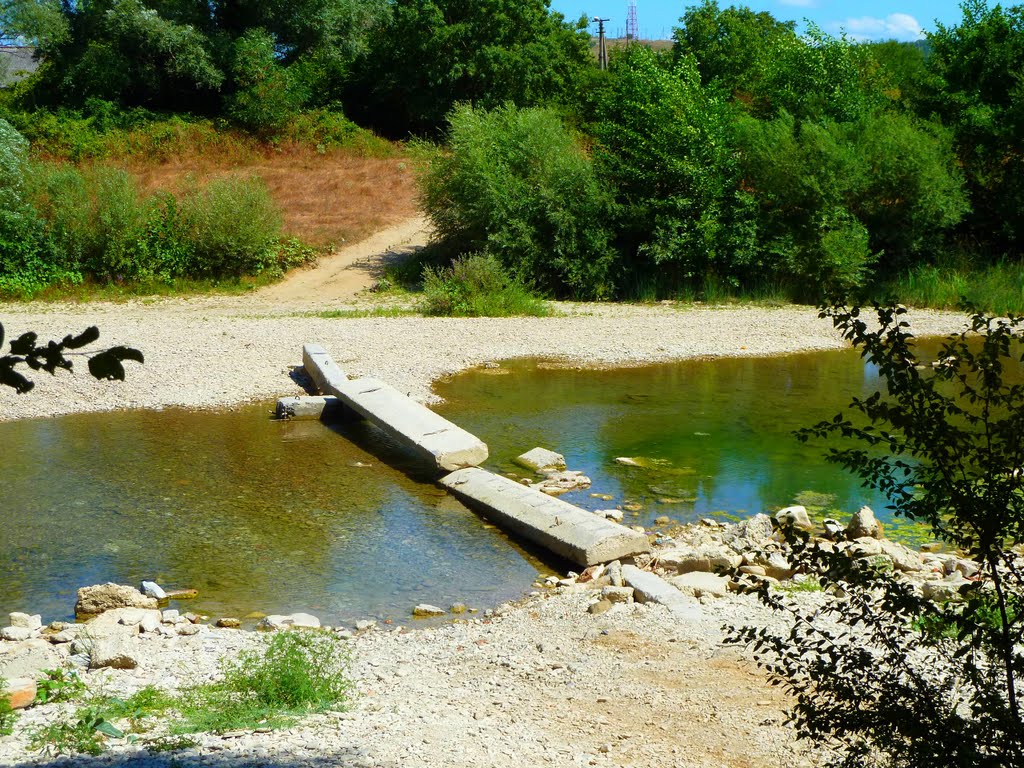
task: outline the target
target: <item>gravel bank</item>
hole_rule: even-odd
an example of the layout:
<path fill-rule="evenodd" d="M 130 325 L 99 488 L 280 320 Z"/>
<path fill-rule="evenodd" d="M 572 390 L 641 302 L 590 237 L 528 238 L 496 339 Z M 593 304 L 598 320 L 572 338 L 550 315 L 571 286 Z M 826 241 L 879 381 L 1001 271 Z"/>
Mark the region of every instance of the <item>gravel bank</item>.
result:
<path fill-rule="evenodd" d="M 98 324 L 102 335 L 96 348 L 117 344 L 136 346 L 146 355 L 145 366 L 128 363 L 128 379 L 122 383 L 95 382 L 81 369 L 76 376 L 35 374 L 36 388 L 29 397 L 19 397 L 7 388 L 0 388 L 0 420 L 53 416 L 72 412 L 179 406 L 202 408 L 222 407 L 302 392 L 288 374 L 301 363 L 301 345 L 312 341 L 321 342 L 348 373 L 377 376 L 422 401 L 433 400 L 431 381 L 487 361 L 525 357 L 555 358 L 572 364 L 624 366 L 702 357 L 780 354 L 840 347 L 843 342 L 813 308 L 788 306 L 779 308 L 560 304 L 562 316 L 547 318 L 465 319 L 406 317 L 325 318 L 314 314 L 329 307 L 261 302 L 257 297 L 143 301 L 120 304 L 0 304 L 0 315 L 9 339 L 32 329 L 48 340 Z M 921 336 L 960 329 L 962 315 L 918 310 L 913 316 L 914 328 Z"/>
<path fill-rule="evenodd" d="M 682 621 L 659 605 L 619 604 L 601 616 L 586 613 L 588 597 L 584 588 L 569 588 L 496 611 L 498 615 L 428 630 L 385 628 L 359 633 L 351 641 L 358 694 L 349 712 L 313 716 L 287 731 L 197 736 L 198 746 L 168 754 L 150 754 L 141 746 L 117 742 L 101 757 L 52 758 L 27 751 L 26 731 L 52 719 L 61 704 L 37 706 L 22 713 L 15 736 L 0 739 L 0 765 L 266 766 L 364 768 L 453 768 L 467 766 L 672 766 L 679 768 L 799 767 L 818 764 L 783 724 L 785 696 L 735 650 L 721 646 L 722 622 L 772 621 L 750 596 L 735 595 L 705 604 L 701 620 Z M 255 639 L 252 633 L 203 627 L 194 637 L 149 638 L 141 665 L 136 670 L 105 670 L 88 674 L 89 688 L 125 697 L 149 682 L 167 688 L 214 676 L 219 656 L 232 656 Z"/>

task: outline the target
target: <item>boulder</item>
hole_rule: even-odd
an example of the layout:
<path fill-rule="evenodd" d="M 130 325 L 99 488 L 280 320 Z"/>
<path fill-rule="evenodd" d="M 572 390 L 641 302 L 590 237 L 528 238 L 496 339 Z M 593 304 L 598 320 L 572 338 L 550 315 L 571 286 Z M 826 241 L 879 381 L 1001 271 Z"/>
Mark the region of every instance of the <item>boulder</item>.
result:
<path fill-rule="evenodd" d="M 232 617 L 222 617 L 217 620 L 215 624 L 217 627 L 224 628 L 229 628 L 236 629 L 241 628 L 241 623 L 240 619 Z"/>
<path fill-rule="evenodd" d="M 611 601 L 604 599 L 591 603 L 588 607 L 588 612 L 592 614 L 597 615 L 604 613 L 611 609 L 613 605 Z"/>
<path fill-rule="evenodd" d="M 13 612 L 9 614 L 9 622 L 11 627 L 21 628 L 34 631 L 42 628 L 42 624 L 41 615 L 31 615 L 19 612 Z"/>
<path fill-rule="evenodd" d="M 622 510 L 616 509 L 609 509 L 605 510 L 599 510 L 595 511 L 595 514 L 606 519 L 621 523 L 624 518 L 624 514 Z"/>
<path fill-rule="evenodd" d="M 0 678 L 10 680 L 17 678 L 40 679 L 44 670 L 60 667 L 63 663 L 64 655 L 59 648 L 42 638 L 33 638 L 23 642 L 6 646 L 0 645 Z"/>
<path fill-rule="evenodd" d="M 766 558 L 759 558 L 755 564 L 760 565 L 764 568 L 767 577 L 782 580 L 791 578 L 795 572 L 795 570 L 785 556 L 780 553 L 776 552 L 771 554 Z"/>
<path fill-rule="evenodd" d="M 98 615 L 110 610 L 125 608 L 157 609 L 158 605 L 157 600 L 145 596 L 133 587 L 111 583 L 84 587 L 78 590 L 78 597 L 75 607 L 76 615 L 83 616 Z"/>
<path fill-rule="evenodd" d="M 955 602 L 962 601 L 964 598 L 960 591 L 961 588 L 972 583 L 962 578 L 945 579 L 940 581 L 929 581 L 922 584 L 922 593 L 924 598 L 936 602 Z"/>
<path fill-rule="evenodd" d="M 868 537 L 880 539 L 884 536 L 882 524 L 876 519 L 872 510 L 868 507 L 864 506 L 857 512 L 853 514 L 849 523 L 846 528 L 847 536 L 851 539 L 856 539 L 864 537 Z"/>
<path fill-rule="evenodd" d="M 828 518 L 823 521 L 823 525 L 826 537 L 830 539 L 835 539 L 840 534 L 844 532 L 845 528 L 840 521 L 830 518 Z"/>
<path fill-rule="evenodd" d="M 31 630 L 20 627 L 11 626 L 0 629 L 0 638 L 7 641 L 18 642 L 30 639 L 35 633 Z"/>
<path fill-rule="evenodd" d="M 745 549 L 758 549 L 774 538 L 775 530 L 772 520 L 768 515 L 760 513 L 733 526 L 727 527 L 723 532 L 723 540 L 739 552 Z"/>
<path fill-rule="evenodd" d="M 556 496 L 575 490 L 590 487 L 591 479 L 578 471 L 557 471 L 548 473 L 544 480 L 530 486 L 546 494 Z"/>
<path fill-rule="evenodd" d="M 31 705 L 35 700 L 37 692 L 37 684 L 32 678 L 17 678 L 7 681 L 3 687 L 3 691 L 2 695 L 12 709 L 18 709 L 25 708 Z"/>
<path fill-rule="evenodd" d="M 121 608 L 108 611 L 88 621 L 85 626 L 85 634 L 90 637 L 131 636 L 139 634 L 141 625 L 145 621 L 148 625 L 154 622 L 158 625 L 161 619 L 161 613 L 155 609 Z"/>
<path fill-rule="evenodd" d="M 911 550 L 899 543 L 887 540 L 879 541 L 881 553 L 889 557 L 892 561 L 895 569 L 901 572 L 908 573 L 912 573 L 917 572 L 923 569 L 923 563 L 921 555 L 919 552 Z"/>
<path fill-rule="evenodd" d="M 730 570 L 740 566 L 743 561 L 742 556 L 725 546 L 708 545 L 703 547 L 693 548 L 680 548 L 670 549 L 658 552 L 657 559 L 660 566 L 675 571 L 680 574 L 692 572 L 702 572 L 713 573 L 725 570 Z"/>
<path fill-rule="evenodd" d="M 139 649 L 136 642 L 132 637 L 124 635 L 110 635 L 108 636 L 94 638 L 89 652 L 90 660 L 90 669 L 112 668 L 117 669 L 135 669 L 139 664 Z"/>
<path fill-rule="evenodd" d="M 152 633 L 157 632 L 162 623 L 162 616 L 158 611 L 148 612 L 147 610 L 146 614 L 138 623 L 140 631 L 144 633 Z"/>
<path fill-rule="evenodd" d="M 775 520 L 782 526 L 791 526 L 800 530 L 809 531 L 813 530 L 814 525 L 810 519 L 805 507 L 801 505 L 790 506 L 778 511 L 775 516 Z"/>
<path fill-rule="evenodd" d="M 728 593 L 729 578 L 708 573 L 698 572 L 691 572 L 670 579 L 669 582 L 684 594 L 699 598 L 706 596 L 715 597 L 725 597 Z"/>
<path fill-rule="evenodd" d="M 620 587 L 625 585 L 622 572 L 622 566 L 620 560 L 615 560 L 607 565 L 607 572 L 611 585 Z"/>
<path fill-rule="evenodd" d="M 535 472 L 541 472 L 549 470 L 557 470 L 564 469 L 566 465 L 564 456 L 555 452 L 543 448 L 537 447 L 513 459 L 513 463 Z"/>

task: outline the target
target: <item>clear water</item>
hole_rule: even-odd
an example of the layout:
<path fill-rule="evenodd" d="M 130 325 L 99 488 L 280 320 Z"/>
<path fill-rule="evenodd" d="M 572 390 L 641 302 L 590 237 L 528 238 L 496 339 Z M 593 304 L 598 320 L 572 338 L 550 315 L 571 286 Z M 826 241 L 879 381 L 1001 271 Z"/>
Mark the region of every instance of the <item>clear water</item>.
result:
<path fill-rule="evenodd" d="M 416 602 L 445 606 L 457 601 L 484 608 L 523 593 L 539 572 L 557 564 L 504 535 L 437 488 L 412 459 L 365 422 L 328 427 L 316 422 L 274 422 L 265 404 L 229 412 L 143 411 L 0 423 L 0 453 L 4 474 L 0 527 L 0 615 L 16 609 L 43 613 L 46 620 L 70 617 L 78 586 L 109 581 L 136 584 L 143 579 L 200 590 L 200 598 L 178 605 L 218 616 L 307 611 L 332 624 L 368 617 L 405 621 Z M 522 473 L 510 459 L 538 444 L 564 453 L 571 469 L 582 470 L 594 480 L 592 488 L 562 497 L 590 510 L 634 503 L 643 508 L 626 516 L 627 523 L 647 525 L 662 514 L 683 522 L 706 516 L 741 517 L 797 501 L 845 515 L 867 502 L 884 518 L 884 501 L 862 490 L 853 478 L 822 460 L 823 447 L 798 444 L 791 431 L 837 413 L 851 398 L 877 389 L 876 374 L 850 351 L 755 359 L 726 359 L 607 371 L 559 369 L 536 361 L 506 363 L 500 370 L 473 370 L 437 385 L 446 402 L 440 411 L 490 444 L 492 470 Z M 652 468 L 626 467 L 614 461 L 617 456 L 658 460 Z"/>

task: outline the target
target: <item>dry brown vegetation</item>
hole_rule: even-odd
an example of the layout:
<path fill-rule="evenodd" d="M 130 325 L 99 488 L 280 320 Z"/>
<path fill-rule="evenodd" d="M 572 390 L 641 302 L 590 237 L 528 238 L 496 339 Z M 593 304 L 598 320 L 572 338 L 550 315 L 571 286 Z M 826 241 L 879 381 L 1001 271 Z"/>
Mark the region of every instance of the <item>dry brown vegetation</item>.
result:
<path fill-rule="evenodd" d="M 164 190 L 174 192 L 187 182 L 202 184 L 210 179 L 228 175 L 257 176 L 263 180 L 283 213 L 285 233 L 314 245 L 333 245 L 359 240 L 380 229 L 416 215 L 416 188 L 411 164 L 397 151 L 391 157 L 375 157 L 348 150 L 336 150 L 320 153 L 310 145 L 283 148 L 249 149 L 243 152 L 237 147 L 199 153 L 147 158 L 136 155 L 119 164 L 137 176 L 144 191 Z"/>

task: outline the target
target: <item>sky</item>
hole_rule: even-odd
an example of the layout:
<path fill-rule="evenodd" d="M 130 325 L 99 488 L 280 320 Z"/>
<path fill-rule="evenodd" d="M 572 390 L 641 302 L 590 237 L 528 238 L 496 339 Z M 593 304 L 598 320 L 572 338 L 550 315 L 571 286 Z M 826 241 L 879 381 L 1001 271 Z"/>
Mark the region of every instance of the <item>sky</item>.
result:
<path fill-rule="evenodd" d="M 802 28 L 804 19 L 809 19 L 827 32 L 838 35 L 843 30 L 852 38 L 863 40 L 895 39 L 909 41 L 923 37 L 923 31 L 934 31 L 936 20 L 947 25 L 956 24 L 961 17 L 959 0 L 862 0 L 858 2 L 844 2 L 840 0 L 719 0 L 719 6 L 723 8 L 733 5 L 749 7 L 755 11 L 767 11 L 780 20 L 795 20 Z M 640 37 L 644 39 L 667 39 L 687 6 L 700 4 L 700 0 L 636 0 Z M 606 32 L 613 37 L 624 36 L 628 0 L 551 0 L 551 7 L 573 21 L 582 14 L 590 18 L 599 15 L 610 20 L 606 25 Z"/>

